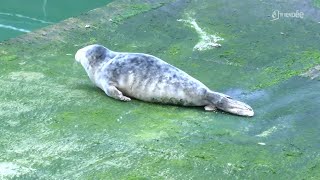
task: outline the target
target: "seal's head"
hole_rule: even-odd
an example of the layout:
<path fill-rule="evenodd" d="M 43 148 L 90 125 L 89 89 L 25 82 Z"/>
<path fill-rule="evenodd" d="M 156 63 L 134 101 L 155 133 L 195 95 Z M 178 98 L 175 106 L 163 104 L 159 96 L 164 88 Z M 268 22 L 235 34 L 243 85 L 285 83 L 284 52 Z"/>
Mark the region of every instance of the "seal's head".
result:
<path fill-rule="evenodd" d="M 250 117 L 254 116 L 254 112 L 252 108 L 248 105 L 244 103 L 233 99 L 229 96 L 221 93 L 211 91 L 208 95 L 209 95 L 209 101 L 211 101 L 215 107 L 226 112 L 242 116 L 246 116 Z"/>
<path fill-rule="evenodd" d="M 76 61 L 81 63 L 86 69 L 90 67 L 92 67 L 91 68 L 96 66 L 103 62 L 105 62 L 111 59 L 115 56 L 115 53 L 104 47 L 105 46 L 94 44 L 96 45 L 90 45 L 85 47 L 78 50 L 75 56 L 75 59 Z"/>
<path fill-rule="evenodd" d="M 252 108 L 248 105 L 242 102 L 235 100 L 234 100 L 230 97 L 224 97 L 216 104 L 217 108 L 230 113 L 235 114 L 242 116 L 246 116 L 250 117 L 254 116 L 254 112 Z"/>

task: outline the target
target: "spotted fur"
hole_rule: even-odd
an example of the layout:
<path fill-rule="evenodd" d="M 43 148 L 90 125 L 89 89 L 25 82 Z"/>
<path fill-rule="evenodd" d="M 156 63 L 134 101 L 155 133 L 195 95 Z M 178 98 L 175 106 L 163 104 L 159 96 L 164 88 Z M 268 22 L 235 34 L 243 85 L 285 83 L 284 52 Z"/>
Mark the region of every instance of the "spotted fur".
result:
<path fill-rule="evenodd" d="M 75 59 L 82 64 L 92 82 L 103 90 L 109 96 L 119 100 L 128 101 L 132 98 L 150 102 L 173 104 L 187 106 L 205 106 L 207 110 L 213 110 L 216 108 L 240 115 L 252 116 L 253 112 L 250 106 L 238 101 L 232 100 L 229 96 L 212 91 L 202 83 L 181 70 L 152 55 L 137 53 L 121 53 L 112 51 L 100 45 L 90 45 L 79 50 L 76 54 Z M 229 108 L 237 108 L 235 112 Z M 245 113 L 240 112 L 245 110 Z"/>

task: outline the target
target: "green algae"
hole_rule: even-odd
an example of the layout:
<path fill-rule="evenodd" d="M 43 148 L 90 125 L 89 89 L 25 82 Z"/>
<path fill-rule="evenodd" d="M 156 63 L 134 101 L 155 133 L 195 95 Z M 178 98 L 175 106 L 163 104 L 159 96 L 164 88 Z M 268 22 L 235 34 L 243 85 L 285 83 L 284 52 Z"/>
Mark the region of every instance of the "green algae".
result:
<path fill-rule="evenodd" d="M 276 84 L 287 80 L 295 76 L 298 76 L 302 74 L 311 68 L 319 64 L 320 64 L 320 53 L 317 49 L 312 51 L 305 51 L 298 54 L 296 54 L 287 58 L 283 59 L 284 64 L 281 66 L 273 66 L 267 67 L 263 69 L 261 74 L 260 75 L 264 77 L 270 77 L 270 78 L 265 78 L 264 82 L 262 82 L 255 87 L 256 88 L 265 88 Z M 273 79 L 271 81 L 268 79 Z"/>
<path fill-rule="evenodd" d="M 5 55 L 7 56 L 2 56 L 2 61 L 5 61 L 3 62 L 8 61 L 13 61 L 19 58 L 15 55 Z"/>
<path fill-rule="evenodd" d="M 320 1 L 318 0 L 313 0 L 315 6 L 319 8 L 320 8 Z"/>
<path fill-rule="evenodd" d="M 175 56 L 179 54 L 180 54 L 181 48 L 180 47 L 176 45 L 173 45 L 169 47 L 168 52 L 171 56 Z"/>
<path fill-rule="evenodd" d="M 319 114 L 319 82 L 298 76 L 319 63 L 318 37 L 313 36 L 319 28 L 310 20 L 270 22 L 267 17 L 272 11 L 276 2 L 268 5 L 253 1 L 244 2 L 208 1 L 201 3 L 190 1 L 167 1 L 157 2 L 135 0 L 133 7 L 125 0 L 120 0 L 102 8 L 91 11 L 77 18 L 72 18 L 58 24 L 1 44 L 0 63 L 4 69 L 1 73 L 0 80 L 1 89 L 0 98 L 0 136 L 0 162 L 6 162 L 0 165 L 14 173 L 3 178 L 40 179 L 200 179 L 206 179 L 214 177 L 218 179 L 313 179 L 319 178 Z M 93 86 L 81 66 L 75 63 L 73 56 L 77 49 L 90 43 L 100 43 L 115 51 L 145 52 L 155 55 L 180 68 L 203 82 L 209 87 L 231 95 L 250 104 L 257 114 L 254 118 L 239 117 L 219 112 L 204 112 L 203 108 L 194 108 L 146 103 L 136 100 L 129 102 L 121 102 L 107 97 L 104 92 Z M 197 31 L 176 20 L 185 18 L 188 14 L 194 17 L 201 27 L 208 33 L 217 33 L 226 40 L 221 43 L 223 47 L 204 51 L 194 51 L 193 48 L 199 40 Z M 84 28 L 87 23 L 92 28 Z M 283 37 L 282 30 L 288 35 Z"/>

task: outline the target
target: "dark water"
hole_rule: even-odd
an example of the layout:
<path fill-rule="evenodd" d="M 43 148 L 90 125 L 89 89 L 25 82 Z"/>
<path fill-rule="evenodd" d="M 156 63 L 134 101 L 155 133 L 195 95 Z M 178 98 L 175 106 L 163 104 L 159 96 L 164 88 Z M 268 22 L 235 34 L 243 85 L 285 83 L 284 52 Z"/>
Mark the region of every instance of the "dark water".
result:
<path fill-rule="evenodd" d="M 98 7 L 103 6 L 112 1 L 113 0 L 96 0 L 92 1 L 84 0 L 32 0 L 28 1 L 20 0 L 0 0 L 0 41 L 15 37 L 24 33 L 26 33 L 39 28 L 47 26 L 73 16 L 76 16 L 82 13 Z"/>

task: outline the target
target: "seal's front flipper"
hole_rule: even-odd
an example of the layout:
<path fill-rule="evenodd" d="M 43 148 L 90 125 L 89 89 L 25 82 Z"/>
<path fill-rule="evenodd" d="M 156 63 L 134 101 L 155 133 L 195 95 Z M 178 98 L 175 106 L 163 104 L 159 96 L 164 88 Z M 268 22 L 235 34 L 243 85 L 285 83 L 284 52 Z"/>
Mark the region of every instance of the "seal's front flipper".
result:
<path fill-rule="evenodd" d="M 114 86 L 111 85 L 107 86 L 107 85 L 103 87 L 103 89 L 108 96 L 119 100 L 125 101 L 129 101 L 131 100 L 130 98 L 123 95 L 121 91 L 120 91 Z"/>
<path fill-rule="evenodd" d="M 215 111 L 218 109 L 213 105 L 208 105 L 204 107 L 205 111 Z"/>

